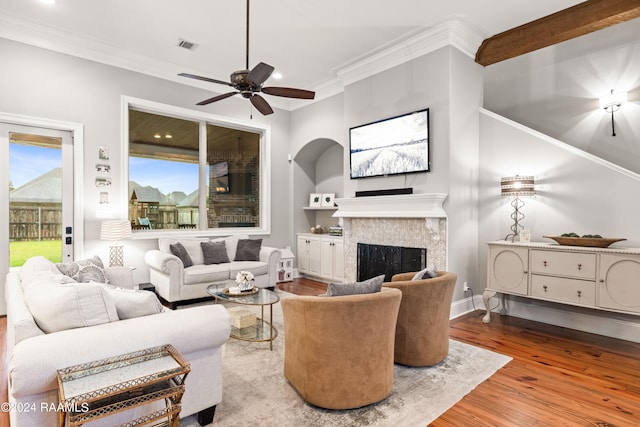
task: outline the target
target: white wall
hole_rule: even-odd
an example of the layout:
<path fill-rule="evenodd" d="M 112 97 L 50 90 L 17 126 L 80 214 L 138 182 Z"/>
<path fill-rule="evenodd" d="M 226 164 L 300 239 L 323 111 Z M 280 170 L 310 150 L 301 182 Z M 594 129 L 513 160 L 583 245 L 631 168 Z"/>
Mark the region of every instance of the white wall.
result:
<path fill-rule="evenodd" d="M 640 172 L 640 59 L 640 19 L 635 19 L 587 35 L 489 66 L 485 70 L 485 108 L 636 172 Z M 629 91 L 629 103 L 623 105 L 615 115 L 616 137 L 611 136 L 611 115 L 599 108 L 598 98 L 611 91 Z"/>
<path fill-rule="evenodd" d="M 349 178 L 349 150 L 345 149 L 344 169 L 346 197 L 353 197 L 357 191 L 413 187 L 415 193 L 448 193 L 450 126 L 450 95 L 449 91 L 450 75 L 450 48 L 442 48 L 434 52 L 349 85 L 344 90 L 344 131 L 348 139 L 348 128 L 425 108 L 430 108 L 430 142 L 431 172 L 379 177 L 362 178 L 353 180 Z"/>
<path fill-rule="evenodd" d="M 305 130 L 311 129 L 320 130 L 322 135 L 328 134 L 339 135 L 346 141 L 343 162 L 344 197 L 353 197 L 356 191 L 408 187 L 413 187 L 414 193 L 448 193 L 449 197 L 445 204 L 449 227 L 448 269 L 459 274 L 459 285 L 453 299 L 463 298 L 462 283 L 467 281 L 470 286 L 479 286 L 477 248 L 478 112 L 482 95 L 482 68 L 471 59 L 453 47 L 446 47 L 349 85 L 345 88 L 343 104 L 344 117 L 341 122 L 337 116 L 330 124 L 341 128 L 318 127 L 314 117 L 319 117 L 324 126 L 327 122 L 322 120 L 330 114 L 316 106 L 306 107 L 300 110 L 313 110 L 313 115 L 307 114 L 306 120 L 300 121 L 302 111 L 294 113 L 294 136 L 305 134 Z M 353 180 L 349 178 L 348 128 L 353 126 L 425 108 L 430 108 L 430 144 L 431 172 L 383 177 L 376 177 Z M 334 108 L 333 102 L 321 107 Z M 312 131 L 308 139 L 314 136 Z"/>
<path fill-rule="evenodd" d="M 557 235 L 572 231 L 578 234 L 600 234 L 606 237 L 619 237 L 629 239 L 614 245 L 618 246 L 640 247 L 640 229 L 635 226 L 640 200 L 633 195 L 640 193 L 640 175 L 628 171 L 569 145 L 532 130 L 484 109 L 480 116 L 480 138 L 482 142 L 480 152 L 479 219 L 479 271 L 486 287 L 487 242 L 503 239 L 512 223 L 510 216 L 512 209 L 507 200 L 500 197 L 500 177 L 517 174 L 536 176 L 536 188 L 539 193 L 535 198 L 526 200 L 524 226 L 532 231 L 531 241 L 553 242 L 542 235 Z M 640 317 L 610 313 L 538 301 L 509 297 L 513 302 L 509 314 L 553 324 L 621 338 L 637 340 L 640 329 Z"/>
<path fill-rule="evenodd" d="M 85 224 L 85 256 L 97 254 L 105 259 L 108 255 L 108 245 L 99 239 L 99 223 L 95 212 L 99 194 L 94 184 L 97 146 L 110 147 L 112 187 L 110 197 L 115 203 L 122 197 L 117 190 L 123 187 L 120 179 L 122 168 L 127 168 L 126 153 L 120 153 L 121 118 L 121 96 L 125 95 L 223 116 L 249 120 L 250 103 L 243 99 L 233 98 L 204 107 L 196 107 L 195 103 L 211 96 L 210 92 L 144 75 L 15 42 L 0 38 L 0 51 L 3 55 L 0 70 L 0 111 L 9 113 L 83 124 L 85 143 L 83 162 L 85 166 L 84 186 Z M 288 186 L 278 187 L 289 180 L 288 165 L 290 113 L 277 109 L 275 114 L 265 117 L 256 112 L 252 120 L 271 125 L 272 173 L 272 219 L 271 236 L 265 236 L 265 244 L 281 247 L 289 244 L 287 231 L 290 223 L 288 206 L 289 198 Z M 125 264 L 137 267 L 134 273 L 136 281 L 148 281 L 148 272 L 143 260 L 144 252 L 158 245 L 156 239 L 143 240 L 129 240 L 125 242 Z"/>

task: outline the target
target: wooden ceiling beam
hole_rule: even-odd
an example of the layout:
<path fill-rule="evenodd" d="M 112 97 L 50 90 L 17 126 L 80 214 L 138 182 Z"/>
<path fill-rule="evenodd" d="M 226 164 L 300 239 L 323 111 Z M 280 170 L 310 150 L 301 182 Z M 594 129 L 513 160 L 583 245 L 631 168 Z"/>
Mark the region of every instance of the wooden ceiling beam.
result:
<path fill-rule="evenodd" d="M 640 17 L 640 0 L 589 0 L 574 6 L 536 20 L 485 39 L 477 51 L 475 61 L 481 65 L 486 66 L 549 46 L 599 30 L 623 22 Z"/>

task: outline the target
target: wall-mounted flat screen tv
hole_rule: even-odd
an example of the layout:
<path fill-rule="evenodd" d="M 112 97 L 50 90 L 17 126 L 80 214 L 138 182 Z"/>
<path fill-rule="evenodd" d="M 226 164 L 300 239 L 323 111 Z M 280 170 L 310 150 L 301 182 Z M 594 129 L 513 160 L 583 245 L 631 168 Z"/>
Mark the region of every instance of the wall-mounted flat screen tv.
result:
<path fill-rule="evenodd" d="M 350 175 L 352 179 L 379 176 L 430 171 L 429 146 L 429 108 L 417 111 L 358 126 L 350 128 L 349 132 L 350 140 Z"/>

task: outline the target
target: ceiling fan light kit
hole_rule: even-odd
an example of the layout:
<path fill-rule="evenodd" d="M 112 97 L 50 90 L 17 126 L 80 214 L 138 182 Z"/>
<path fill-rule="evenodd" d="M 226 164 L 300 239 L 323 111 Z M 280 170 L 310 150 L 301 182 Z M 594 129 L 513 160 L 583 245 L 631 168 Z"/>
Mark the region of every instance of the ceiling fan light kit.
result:
<path fill-rule="evenodd" d="M 206 77 L 185 73 L 179 73 L 180 76 L 233 87 L 234 91 L 221 94 L 197 103 L 197 105 L 207 105 L 211 103 L 219 101 L 238 94 L 250 100 L 252 104 L 261 114 L 266 115 L 272 114 L 273 110 L 268 103 L 259 93 L 282 97 L 302 99 L 314 99 L 315 92 L 307 90 L 284 87 L 262 87 L 263 83 L 271 76 L 275 68 L 263 62 L 258 63 L 253 69 L 249 70 L 249 0 L 247 0 L 246 15 L 246 64 L 245 69 L 233 72 L 230 76 L 230 82 L 223 81 Z"/>

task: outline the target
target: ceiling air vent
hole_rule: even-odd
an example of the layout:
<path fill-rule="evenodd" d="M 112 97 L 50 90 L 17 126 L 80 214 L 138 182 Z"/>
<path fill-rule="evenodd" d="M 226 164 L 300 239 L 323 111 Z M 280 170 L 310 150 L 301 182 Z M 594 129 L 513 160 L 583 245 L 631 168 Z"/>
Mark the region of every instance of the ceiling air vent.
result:
<path fill-rule="evenodd" d="M 193 51 L 198 47 L 198 44 L 191 42 L 188 41 L 183 39 L 179 39 L 178 46 L 185 49 Z"/>

